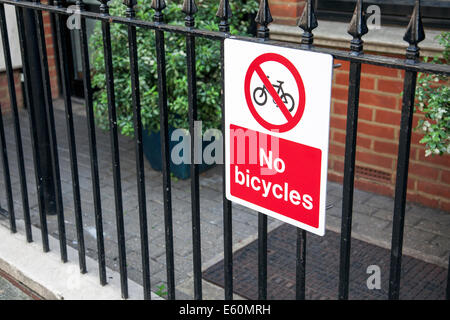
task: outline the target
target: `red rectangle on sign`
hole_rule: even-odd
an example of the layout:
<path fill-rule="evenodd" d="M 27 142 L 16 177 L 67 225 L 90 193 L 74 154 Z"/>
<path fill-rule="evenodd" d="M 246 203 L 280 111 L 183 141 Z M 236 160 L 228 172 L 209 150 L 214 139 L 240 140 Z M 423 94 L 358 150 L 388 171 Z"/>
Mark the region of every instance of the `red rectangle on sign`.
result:
<path fill-rule="evenodd" d="M 230 150 L 229 175 L 230 195 L 308 225 L 317 229 L 319 225 L 320 188 L 322 150 L 231 124 L 230 129 Z"/>

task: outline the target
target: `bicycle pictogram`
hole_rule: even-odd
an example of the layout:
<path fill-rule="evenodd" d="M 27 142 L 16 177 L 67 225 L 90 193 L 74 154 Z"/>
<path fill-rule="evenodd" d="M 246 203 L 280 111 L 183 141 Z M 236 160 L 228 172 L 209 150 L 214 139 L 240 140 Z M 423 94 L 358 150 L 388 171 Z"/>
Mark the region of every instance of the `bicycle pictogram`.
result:
<path fill-rule="evenodd" d="M 277 93 L 284 104 L 288 108 L 289 112 L 292 112 L 295 106 L 294 98 L 288 93 L 284 93 L 283 87 L 284 81 L 277 80 L 277 84 L 272 84 L 273 88 L 277 90 Z M 267 103 L 268 95 L 267 89 L 265 85 L 261 87 L 257 87 L 253 92 L 253 98 L 256 103 L 261 106 L 265 105 Z M 272 99 L 273 103 L 278 107 L 274 99 Z"/>

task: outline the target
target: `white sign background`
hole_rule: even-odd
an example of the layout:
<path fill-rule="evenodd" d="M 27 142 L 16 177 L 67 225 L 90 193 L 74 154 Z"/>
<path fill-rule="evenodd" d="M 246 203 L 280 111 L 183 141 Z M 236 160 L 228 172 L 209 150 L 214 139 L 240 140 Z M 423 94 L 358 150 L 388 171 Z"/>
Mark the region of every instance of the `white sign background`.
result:
<path fill-rule="evenodd" d="M 230 200 L 306 230 L 319 235 L 325 235 L 325 207 L 328 155 L 329 130 L 333 60 L 331 55 L 250 42 L 231 38 L 224 41 L 225 114 L 225 142 L 226 186 L 226 196 Z M 320 149 L 322 153 L 321 182 L 320 192 L 319 227 L 315 228 L 243 200 L 232 196 L 230 192 L 230 174 L 229 170 L 230 158 L 230 123 L 239 126 Z M 265 53 L 274 53 L 284 56 L 296 67 L 303 81 L 305 92 L 305 108 L 302 118 L 296 126 L 287 132 L 277 133 L 269 131 L 263 127 L 255 120 L 246 103 L 244 88 L 244 82 L 247 71 L 250 65 L 256 58 Z M 262 70 L 270 77 L 269 81 L 276 84 L 276 80 L 287 80 L 283 85 L 284 92 L 293 95 L 296 104 L 298 104 L 298 94 L 292 84 L 292 80 L 287 79 L 286 70 L 281 64 L 278 72 L 274 61 L 261 64 Z M 280 110 L 275 106 L 269 93 L 267 91 L 268 101 L 265 106 L 266 110 L 260 114 L 267 121 L 274 123 L 283 123 Z M 252 76 L 251 91 L 252 97 L 254 88 L 263 85 L 256 73 Z M 260 107 L 255 104 L 256 111 Z"/>

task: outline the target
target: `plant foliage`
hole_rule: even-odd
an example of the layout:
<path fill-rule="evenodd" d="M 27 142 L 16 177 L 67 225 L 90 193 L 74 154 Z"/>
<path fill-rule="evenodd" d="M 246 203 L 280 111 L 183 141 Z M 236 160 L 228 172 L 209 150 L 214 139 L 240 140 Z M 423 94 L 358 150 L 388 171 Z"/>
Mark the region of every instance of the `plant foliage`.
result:
<path fill-rule="evenodd" d="M 426 145 L 425 156 L 438 154 L 441 155 L 450 153 L 450 139 L 449 135 L 450 123 L 450 88 L 448 84 L 448 77 L 436 75 L 419 73 L 416 89 L 416 108 L 423 112 L 425 116 L 425 119 L 420 119 L 416 128 L 424 133 L 424 135 L 420 142 Z M 444 32 L 438 37 L 439 43 L 445 47 L 441 58 L 435 57 L 433 60 L 434 63 L 443 63 L 448 64 L 450 61 L 450 32 Z"/>
<path fill-rule="evenodd" d="M 196 60 L 199 120 L 203 120 L 203 128 L 220 128 L 221 117 L 220 98 L 220 42 L 196 37 Z M 188 128 L 187 72 L 186 67 L 185 39 L 183 35 L 165 32 L 165 39 L 167 87 L 169 115 L 169 125 L 175 128 Z M 154 133 L 159 130 L 159 115 L 157 81 L 157 68 L 155 42 L 155 32 L 149 29 L 137 28 L 137 39 L 139 78 L 143 127 Z M 111 26 L 113 68 L 114 73 L 117 119 L 120 132 L 125 135 L 134 135 L 130 74 L 129 55 L 127 26 L 114 22 Z M 103 45 L 101 26 L 98 22 L 90 41 L 90 47 L 92 51 L 92 83 L 96 90 L 94 94 L 94 110 L 97 125 L 108 131 L 109 126 Z M 247 34 L 249 22 L 248 15 L 257 11 L 258 1 L 250 1 L 246 3 L 231 1 L 231 7 L 234 15 L 230 21 L 232 34 Z M 220 1 L 214 0 L 197 0 L 198 11 L 195 16 L 196 28 L 207 30 L 218 30 L 219 19 L 215 15 Z M 167 1 L 167 6 L 164 10 L 165 22 L 174 25 L 184 25 L 185 15 L 182 11 L 182 1 Z M 136 11 L 136 18 L 142 20 L 151 20 L 154 13 L 149 0 L 138 0 Z M 116 16 L 124 16 L 126 8 L 120 0 L 111 0 L 110 5 L 110 14 Z"/>

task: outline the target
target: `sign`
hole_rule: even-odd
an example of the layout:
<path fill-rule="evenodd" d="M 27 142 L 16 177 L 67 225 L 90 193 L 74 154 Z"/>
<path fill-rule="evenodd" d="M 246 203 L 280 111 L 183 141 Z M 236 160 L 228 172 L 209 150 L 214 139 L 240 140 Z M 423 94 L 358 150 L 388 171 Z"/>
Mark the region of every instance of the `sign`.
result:
<path fill-rule="evenodd" d="M 224 52 L 225 80 L 225 141 L 226 195 L 227 199 L 319 235 L 325 235 L 325 210 L 331 89 L 333 59 L 330 55 L 232 39 L 226 39 Z"/>

